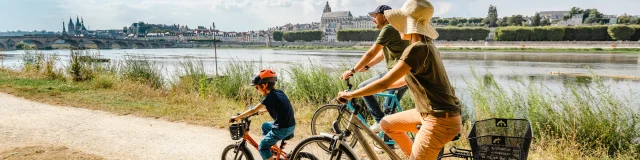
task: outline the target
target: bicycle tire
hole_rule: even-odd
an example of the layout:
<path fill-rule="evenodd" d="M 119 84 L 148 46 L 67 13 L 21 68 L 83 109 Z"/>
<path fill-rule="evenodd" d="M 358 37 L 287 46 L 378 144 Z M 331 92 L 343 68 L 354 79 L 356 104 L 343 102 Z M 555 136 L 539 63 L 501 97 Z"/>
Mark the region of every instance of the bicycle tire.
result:
<path fill-rule="evenodd" d="M 331 123 L 337 119 L 337 117 L 329 117 L 323 116 L 323 113 L 325 113 L 330 110 L 335 110 L 338 114 L 339 112 L 340 106 L 338 105 L 334 105 L 328 104 L 330 105 L 325 105 L 317 109 L 314 114 L 311 121 L 311 131 L 312 135 L 318 135 L 322 132 L 318 131 L 317 130 L 318 120 L 323 119 L 328 119 L 332 120 L 332 121 L 328 123 L 328 127 L 332 127 Z M 357 144 L 358 140 L 356 136 L 350 136 L 350 138 L 347 138 L 346 141 L 352 149 Z M 348 124 L 348 120 L 345 120 L 349 118 L 350 111 L 347 110 L 343 115 L 342 121 L 344 121 L 340 123 L 346 125 Z M 328 147 L 322 144 L 321 143 L 321 148 L 328 150 Z M 347 127 L 341 125 L 341 127 Z M 331 133 L 336 133 L 332 131 L 331 131 Z"/>
<path fill-rule="evenodd" d="M 291 154 L 290 158 L 295 160 L 298 159 L 304 155 L 301 153 L 303 153 L 308 156 L 309 155 L 313 155 L 313 157 L 317 159 L 315 155 L 306 152 L 301 152 L 308 144 L 321 143 L 326 143 L 330 144 L 333 140 L 332 138 L 324 136 L 313 136 L 303 140 L 303 141 L 299 143 L 291 153 Z M 340 152 L 341 152 L 346 156 L 347 160 L 356 160 L 355 154 L 350 151 L 350 150 L 346 148 L 348 146 L 340 145 L 338 148 Z M 325 152 L 329 152 L 327 151 L 322 151 Z"/>
<path fill-rule="evenodd" d="M 222 153 L 221 160 L 229 160 L 227 159 L 236 160 L 254 160 L 254 158 L 252 154 L 246 146 L 243 146 L 237 147 L 237 144 L 232 144 L 224 148 Z M 238 149 L 238 148 L 240 149 L 238 152 L 239 155 L 240 153 L 240 157 L 235 157 L 238 155 L 233 153 L 235 153 L 236 152 L 228 152 L 231 151 Z M 231 157 L 227 157 L 227 153 L 228 154 L 231 153 Z M 234 159 L 237 158 L 239 159 Z"/>
<path fill-rule="evenodd" d="M 290 153 L 288 157 L 291 160 L 319 160 L 318 158 L 310 153 L 304 152 L 300 152 L 296 158 L 297 159 L 293 159 L 293 158 Z"/>

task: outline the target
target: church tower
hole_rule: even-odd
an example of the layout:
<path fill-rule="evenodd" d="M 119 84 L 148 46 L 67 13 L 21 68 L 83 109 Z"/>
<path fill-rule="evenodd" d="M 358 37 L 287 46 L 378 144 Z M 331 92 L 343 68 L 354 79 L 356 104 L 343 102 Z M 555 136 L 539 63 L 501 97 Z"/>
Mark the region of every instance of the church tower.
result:
<path fill-rule="evenodd" d="M 328 0 L 324 9 L 323 12 L 324 13 L 331 12 L 331 9 L 329 5 Z"/>
<path fill-rule="evenodd" d="M 77 17 L 75 27 L 75 33 L 79 35 L 81 33 L 82 25 L 80 22 L 79 17 Z"/>
<path fill-rule="evenodd" d="M 63 30 L 62 35 L 67 35 L 67 33 L 64 21 L 63 19 L 63 23 L 62 27 L 63 25 Z"/>
<path fill-rule="evenodd" d="M 71 18 L 70 16 L 69 23 L 67 24 L 68 28 L 67 26 L 68 30 L 68 33 L 71 35 L 75 35 L 75 27 Z"/>

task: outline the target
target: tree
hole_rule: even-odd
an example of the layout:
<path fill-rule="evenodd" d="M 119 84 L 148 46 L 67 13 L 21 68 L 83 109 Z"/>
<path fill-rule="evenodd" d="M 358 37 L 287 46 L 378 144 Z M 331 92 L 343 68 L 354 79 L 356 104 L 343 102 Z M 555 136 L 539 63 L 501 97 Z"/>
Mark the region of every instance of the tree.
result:
<path fill-rule="evenodd" d="M 588 18 L 585 19 L 584 23 L 591 24 L 598 22 L 598 19 L 596 14 L 590 14 Z"/>
<path fill-rule="evenodd" d="M 640 24 L 640 18 L 634 18 L 630 20 L 629 24 Z"/>
<path fill-rule="evenodd" d="M 512 18 L 510 25 L 516 26 L 520 26 L 522 23 L 523 22 L 525 21 L 522 15 L 514 15 Z"/>
<path fill-rule="evenodd" d="M 497 7 L 492 5 L 490 5 L 487 17 L 485 19 L 485 24 L 486 24 L 490 27 L 497 27 L 498 25 L 498 18 Z"/>
<path fill-rule="evenodd" d="M 505 26 L 512 26 L 516 24 L 514 17 L 513 16 L 511 17 L 507 17 L 506 23 L 507 25 Z"/>
<path fill-rule="evenodd" d="M 545 19 L 540 22 L 540 26 L 549 26 L 550 25 L 550 21 L 547 19 Z"/>
<path fill-rule="evenodd" d="M 455 26 L 460 22 L 456 19 L 454 18 L 450 20 L 449 24 L 452 26 Z"/>
<path fill-rule="evenodd" d="M 632 17 L 625 15 L 623 16 L 619 16 L 618 19 L 618 24 L 629 24 L 631 21 Z"/>
<path fill-rule="evenodd" d="M 498 25 L 502 27 L 507 26 L 509 25 L 508 20 L 510 18 L 506 17 L 503 17 L 503 19 L 502 17 L 498 23 Z"/>
<path fill-rule="evenodd" d="M 539 14 L 540 13 L 536 13 L 536 14 L 533 19 L 532 24 L 532 26 L 540 26 L 541 24 L 541 18 Z"/>
<path fill-rule="evenodd" d="M 463 23 L 463 24 L 468 22 L 468 19 L 462 18 L 458 20 L 460 22 L 458 23 Z"/>
<path fill-rule="evenodd" d="M 631 37 L 635 32 L 635 28 L 623 25 L 618 25 L 620 26 L 612 26 L 608 27 L 608 33 L 611 37 L 612 39 L 616 40 L 625 41 L 630 39 Z"/>
<path fill-rule="evenodd" d="M 572 7 L 570 11 L 570 15 L 578 14 L 582 14 L 583 12 L 583 10 L 577 7 Z"/>
<path fill-rule="evenodd" d="M 597 9 L 587 9 L 582 12 L 583 16 L 583 22 L 590 24 L 596 23 L 600 23 L 604 17 L 604 14 L 599 12 Z M 588 19 L 590 20 L 587 20 Z"/>
<path fill-rule="evenodd" d="M 277 41 L 282 41 L 283 36 L 283 32 L 279 31 L 274 31 L 272 34 L 274 40 Z"/>

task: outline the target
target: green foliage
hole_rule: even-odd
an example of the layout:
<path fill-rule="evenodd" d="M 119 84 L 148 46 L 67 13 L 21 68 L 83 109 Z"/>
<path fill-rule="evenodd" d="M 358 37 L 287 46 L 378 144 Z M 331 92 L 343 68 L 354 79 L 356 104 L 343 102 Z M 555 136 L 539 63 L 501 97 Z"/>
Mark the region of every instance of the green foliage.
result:
<path fill-rule="evenodd" d="M 69 65 L 67 69 L 68 74 L 70 75 L 72 80 L 76 82 L 79 82 L 91 80 L 96 76 L 95 66 L 97 62 L 93 61 L 94 58 L 90 58 L 97 56 L 89 52 L 85 52 L 78 50 L 72 50 L 70 54 Z M 86 60 L 88 58 L 83 58 L 86 57 L 91 57 Z"/>
<path fill-rule="evenodd" d="M 609 34 L 608 33 L 608 27 L 606 26 L 582 26 L 578 27 L 566 27 L 565 30 L 565 34 L 563 39 L 569 41 L 608 41 L 612 40 Z"/>
<path fill-rule="evenodd" d="M 337 40 L 340 41 L 375 41 L 378 36 L 380 32 L 380 30 L 339 30 L 337 33 Z"/>
<path fill-rule="evenodd" d="M 540 22 L 540 26 L 547 26 L 551 25 L 551 22 L 547 19 L 545 19 Z"/>
<path fill-rule="evenodd" d="M 107 89 L 112 88 L 114 85 L 118 80 L 116 76 L 112 74 L 98 74 L 91 82 L 94 88 Z"/>
<path fill-rule="evenodd" d="M 497 27 L 498 25 L 498 15 L 496 6 L 490 5 L 489 9 L 488 14 L 484 21 L 489 27 Z"/>
<path fill-rule="evenodd" d="M 453 18 L 454 19 L 450 20 L 449 25 L 453 26 L 457 26 L 459 22 L 457 19 Z"/>
<path fill-rule="evenodd" d="M 125 58 L 120 69 L 122 74 L 124 78 L 135 81 L 143 83 L 150 86 L 154 88 L 161 88 L 164 84 L 164 80 L 157 62 L 152 61 L 147 58 L 143 56 L 136 56 L 140 58 L 136 58 L 131 55 L 125 56 Z"/>
<path fill-rule="evenodd" d="M 630 39 L 633 34 L 634 34 L 636 29 L 628 26 L 619 25 L 617 26 L 609 26 L 608 28 L 608 32 L 610 36 L 611 36 L 613 40 L 618 40 L 625 41 Z"/>
<path fill-rule="evenodd" d="M 445 28 L 436 28 L 436 29 L 440 36 L 439 36 L 438 40 L 457 41 L 462 40 L 467 41 L 472 39 L 475 40 L 485 40 L 489 34 L 490 30 L 486 28 L 460 28 L 449 27 Z"/>
<path fill-rule="evenodd" d="M 496 30 L 495 35 L 496 40 L 501 41 L 561 41 L 564 36 L 564 32 L 565 32 L 564 28 L 560 27 L 501 27 Z"/>
<path fill-rule="evenodd" d="M 533 19 L 532 26 L 540 26 L 541 24 L 541 18 L 539 14 L 540 13 L 536 13 L 536 14 Z"/>
<path fill-rule="evenodd" d="M 635 29 L 635 31 L 633 35 L 631 36 L 630 40 L 635 41 L 640 41 L 640 25 L 632 25 L 634 26 L 630 26 Z"/>
<path fill-rule="evenodd" d="M 15 50 L 30 50 L 34 48 L 35 47 L 33 47 L 26 43 L 22 42 L 21 42 L 17 44 L 16 44 L 15 48 L 17 49 Z"/>
<path fill-rule="evenodd" d="M 591 85 L 587 86 L 580 85 L 570 81 L 564 82 L 569 88 L 559 93 L 553 91 L 540 82 L 519 78 L 515 79 L 521 83 L 515 86 L 510 86 L 508 90 L 495 81 L 493 75 L 478 75 L 474 70 L 473 74 L 474 80 L 468 81 L 467 86 L 472 98 L 476 120 L 496 117 L 509 118 L 526 118 L 534 125 L 533 132 L 537 138 L 544 136 L 550 136 L 554 139 L 570 141 L 590 156 L 602 156 L 597 153 L 590 153 L 594 150 L 601 149 L 608 150 L 610 156 L 615 156 L 615 154 L 638 153 L 640 148 L 637 144 L 633 144 L 632 140 L 640 136 L 637 130 L 640 126 L 640 112 L 633 108 L 639 105 L 637 99 L 631 97 L 639 96 L 634 92 L 624 98 L 616 94 L 611 86 L 604 84 L 603 80 L 595 75 L 588 78 Z"/>
<path fill-rule="evenodd" d="M 283 37 L 284 40 L 289 42 L 300 41 L 318 41 L 322 39 L 323 32 L 321 31 L 298 31 L 294 32 L 284 32 Z"/>
<path fill-rule="evenodd" d="M 283 39 L 283 32 L 279 31 L 274 31 L 272 34 L 273 39 L 276 41 L 282 41 Z"/>

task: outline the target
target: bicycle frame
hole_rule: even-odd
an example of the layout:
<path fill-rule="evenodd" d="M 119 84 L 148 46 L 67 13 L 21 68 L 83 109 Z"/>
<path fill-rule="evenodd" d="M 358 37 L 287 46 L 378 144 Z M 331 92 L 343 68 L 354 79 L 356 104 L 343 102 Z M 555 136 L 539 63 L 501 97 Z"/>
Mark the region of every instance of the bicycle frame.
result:
<path fill-rule="evenodd" d="M 368 156 L 374 160 L 379 160 L 376 154 L 373 150 L 371 145 L 364 138 L 364 136 L 361 131 L 363 130 L 366 135 L 372 138 L 375 143 L 382 144 L 386 144 L 374 133 L 370 129 L 359 129 L 362 128 L 366 128 L 367 125 L 362 122 L 355 113 L 359 111 L 362 108 L 356 109 L 354 107 L 354 111 L 350 113 L 349 122 L 346 130 L 338 135 L 337 140 L 335 135 L 329 137 L 333 138 L 335 142 L 332 143 L 333 150 L 335 150 L 340 146 L 335 143 L 339 143 L 349 148 L 346 144 L 343 143 L 344 137 L 348 136 L 349 132 L 354 130 L 355 136 L 360 138 L 360 143 L 363 147 Z M 400 158 L 389 146 L 385 145 L 381 145 L 382 149 L 394 160 L 400 160 Z M 342 119 L 342 114 L 338 114 L 338 119 Z M 347 106 L 351 106 L 351 101 L 349 101 Z"/>
<path fill-rule="evenodd" d="M 391 98 L 391 103 L 386 105 L 383 104 L 383 107 L 387 107 L 394 106 L 390 108 L 392 109 L 396 109 L 399 111 L 397 112 L 402 112 L 402 107 L 400 107 L 400 103 L 395 94 L 381 93 L 377 93 L 379 94 L 374 94 L 374 96 L 379 97 Z M 359 112 L 358 114 L 358 118 L 363 122 L 366 122 L 366 120 Z M 350 111 L 353 111 L 354 109 L 354 108 L 349 101 L 349 103 L 347 105 Z M 364 123 L 365 125 L 365 126 L 369 127 L 370 126 L 366 123 Z"/>
<path fill-rule="evenodd" d="M 244 134 L 243 138 L 239 143 L 238 147 L 246 145 L 247 142 L 257 150 L 259 145 L 250 135 L 249 133 L 249 129 L 247 129 Z M 282 146 L 280 146 L 281 148 L 278 148 L 276 143 L 273 147 L 272 145 L 270 149 L 272 153 L 278 153 L 276 154 L 278 158 L 282 158 L 286 160 L 289 160 L 288 156 L 287 158 L 287 153 L 285 152 L 281 149 L 282 148 L 286 145 L 286 143 L 283 143 Z M 246 124 L 247 123 L 251 123 L 247 120 L 244 120 Z M 250 126 L 249 124 L 248 127 Z"/>

